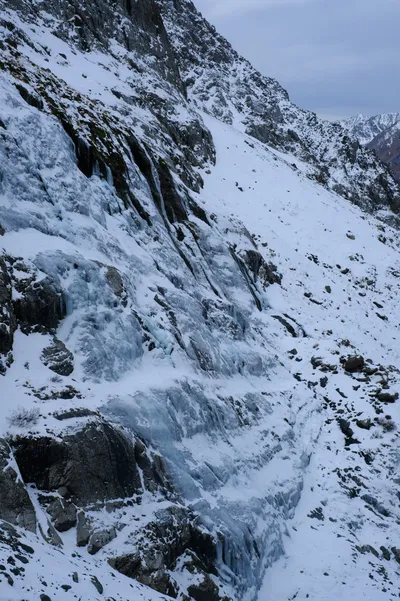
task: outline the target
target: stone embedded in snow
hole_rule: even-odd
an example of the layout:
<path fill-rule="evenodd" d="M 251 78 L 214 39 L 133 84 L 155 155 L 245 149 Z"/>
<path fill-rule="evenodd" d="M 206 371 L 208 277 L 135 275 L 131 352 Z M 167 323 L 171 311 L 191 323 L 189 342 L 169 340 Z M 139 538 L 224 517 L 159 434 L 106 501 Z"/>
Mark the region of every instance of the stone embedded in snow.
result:
<path fill-rule="evenodd" d="M 77 513 L 76 539 L 76 543 L 78 547 L 82 547 L 87 545 L 92 531 L 91 523 L 89 519 L 82 510 Z"/>
<path fill-rule="evenodd" d="M 370 418 L 362 420 L 360 419 L 359 418 L 356 422 L 357 426 L 362 429 L 369 430 L 372 426 L 372 422 Z"/>
<path fill-rule="evenodd" d="M 94 585 L 99 594 L 103 594 L 104 590 L 104 588 L 102 584 L 96 576 L 92 576 L 91 579 L 92 584 Z"/>
<path fill-rule="evenodd" d="M 47 508 L 47 512 L 51 515 L 55 529 L 59 532 L 63 532 L 67 531 L 75 526 L 77 522 L 77 510 L 72 502 L 58 499 L 55 499 Z"/>
<path fill-rule="evenodd" d="M 399 398 L 399 394 L 398 392 L 394 393 L 386 392 L 379 391 L 381 392 L 377 392 L 376 397 L 378 400 L 384 403 L 395 403 Z"/>
<path fill-rule="evenodd" d="M 360 372 L 364 369 L 365 362 L 364 358 L 361 356 L 352 356 L 345 360 L 343 364 L 344 370 L 350 373 L 352 373 Z"/>
<path fill-rule="evenodd" d="M 87 550 L 90 555 L 94 555 L 114 539 L 116 538 L 117 534 L 115 528 L 112 527 L 106 530 L 102 530 L 93 532 L 90 536 L 88 542 L 88 546 Z"/>

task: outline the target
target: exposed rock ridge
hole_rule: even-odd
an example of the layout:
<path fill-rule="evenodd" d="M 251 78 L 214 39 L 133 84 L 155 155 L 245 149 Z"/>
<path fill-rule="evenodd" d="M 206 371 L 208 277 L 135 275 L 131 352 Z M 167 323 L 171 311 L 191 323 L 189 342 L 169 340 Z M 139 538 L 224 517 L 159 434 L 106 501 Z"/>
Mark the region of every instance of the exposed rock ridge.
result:
<path fill-rule="evenodd" d="M 293 153 L 314 167 L 316 180 L 369 211 L 389 207 L 398 213 L 399 207 L 400 189 L 390 172 L 373 154 L 347 135 L 347 130 L 338 123 L 330 123 L 317 118 L 314 113 L 299 108 L 290 102 L 288 94 L 277 81 L 261 74 L 247 61 L 236 52 L 231 46 L 201 15 L 190 0 L 156 0 L 160 8 L 189 97 L 197 107 L 224 121 L 242 129 L 259 140 L 281 150 Z"/>

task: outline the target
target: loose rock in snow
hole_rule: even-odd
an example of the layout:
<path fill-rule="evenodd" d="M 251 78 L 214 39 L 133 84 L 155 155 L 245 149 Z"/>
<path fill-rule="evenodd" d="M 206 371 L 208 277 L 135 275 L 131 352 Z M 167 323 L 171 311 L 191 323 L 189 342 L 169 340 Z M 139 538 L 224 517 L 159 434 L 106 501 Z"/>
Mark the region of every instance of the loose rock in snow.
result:
<path fill-rule="evenodd" d="M 345 359 L 343 365 L 346 372 L 353 373 L 360 372 L 364 369 L 365 362 L 364 358 L 361 356 L 351 356 L 346 361 Z"/>
<path fill-rule="evenodd" d="M 381 391 L 376 394 L 376 398 L 381 402 L 386 403 L 395 403 L 399 398 L 399 394 L 398 392 L 394 393 L 384 392 Z"/>
<path fill-rule="evenodd" d="M 59 499 L 54 500 L 47 509 L 47 510 L 53 519 L 53 523 L 56 530 L 60 532 L 64 532 L 75 526 L 77 521 L 77 511 L 75 506 L 72 502 Z"/>
<path fill-rule="evenodd" d="M 89 519 L 88 519 L 83 511 L 79 511 L 77 515 L 76 541 L 77 546 L 81 547 L 85 546 L 88 542 L 90 537 L 91 531 L 91 524 Z"/>
<path fill-rule="evenodd" d="M 88 544 L 88 553 L 92 555 L 96 554 L 100 550 L 115 538 L 117 534 L 115 528 L 111 528 L 97 531 L 92 534 L 89 539 Z"/>

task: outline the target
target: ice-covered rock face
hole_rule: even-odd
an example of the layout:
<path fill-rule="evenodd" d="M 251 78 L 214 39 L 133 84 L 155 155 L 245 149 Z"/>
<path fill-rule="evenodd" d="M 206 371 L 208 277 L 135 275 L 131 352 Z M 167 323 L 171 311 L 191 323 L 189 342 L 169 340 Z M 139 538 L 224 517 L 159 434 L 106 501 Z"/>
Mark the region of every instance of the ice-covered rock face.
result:
<path fill-rule="evenodd" d="M 340 131 L 291 106 L 282 87 L 251 69 L 186 2 L 11 2 L 4 4 L 1 15 L 0 142 L 0 429 L 6 494 L 0 496 L 0 519 L 37 531 L 22 548 L 27 532 L 0 528 L 0 553 L 29 567 L 0 576 L 0 580 L 23 598 L 29 594 L 56 596 L 61 587 L 91 601 L 98 594 L 124 601 L 128 598 L 160 599 L 160 593 L 192 600 L 256 600 L 266 570 L 294 543 L 299 514 L 303 539 L 309 520 L 330 515 L 329 546 L 317 527 L 312 556 L 322 562 L 337 539 L 348 541 L 340 551 L 348 558 L 357 553 L 352 533 L 357 530 L 361 547 L 394 546 L 398 534 L 393 475 L 398 458 L 395 449 L 387 460 L 381 449 L 390 444 L 397 411 L 398 351 L 393 340 L 398 330 L 398 232 L 373 220 L 314 181 L 334 186 L 333 171 L 321 173 L 322 154 L 331 158 L 338 179 L 347 170 L 341 192 L 346 196 L 349 184 L 384 203 L 386 219 L 392 183 L 383 184 L 379 164 L 373 174 L 381 183 L 373 190 L 370 157 L 349 141 L 323 149 L 327 135 Z M 290 579 L 280 563 L 286 598 L 310 594 L 298 581 L 308 569 L 299 543 L 292 551 Z M 383 516 L 393 538 L 384 542 L 379 527 L 362 530 L 371 507 Z M 29 558 L 34 550 L 49 569 L 47 588 Z M 276 583 L 266 583 L 267 593 L 260 601 L 280 598 Z M 371 580 L 360 568 L 357 578 L 363 591 Z M 282 155 L 264 144 L 295 151 L 296 155 Z M 225 70 L 238 69 L 229 87 Z M 387 484 L 380 491 L 375 470 Z M 310 601 L 321 600 L 322 585 Z M 381 448 L 374 433 L 386 438 Z"/>
<path fill-rule="evenodd" d="M 71 141 L 57 120 L 30 108 L 15 89 L 3 80 L 3 103 L 2 190 L 7 200 L 0 209 L 0 220 L 7 232 L 5 240 L 23 227 L 29 229 L 25 251 L 38 270 L 62 289 L 68 317 L 65 328 L 74 353 L 79 349 L 85 358 L 83 366 L 87 375 L 117 379 L 143 355 L 143 341 L 163 357 L 175 352 L 186 356 L 204 371 L 232 374 L 243 370 L 260 375 L 268 362 L 253 351 L 249 342 L 257 339 L 248 318 L 255 306 L 261 307 L 263 292 L 248 278 L 245 264 L 226 243 L 216 228 L 211 227 L 204 212 L 205 222 L 195 216 L 178 224 L 174 223 L 176 207 L 171 206 L 171 192 L 164 190 L 154 164 L 148 158 L 150 184 L 154 186 L 154 198 L 148 182 L 132 159 L 128 165 L 139 198 L 145 199 L 151 227 L 137 214 L 135 205 L 119 216 L 123 203 L 110 183 L 99 177 L 88 177 L 79 171 Z M 245 247 L 253 248 L 254 244 L 244 230 L 237 235 Z M 152 311 L 168 316 L 165 325 L 155 323 L 151 318 Z M 214 330 L 227 337 L 227 345 L 214 345 Z M 234 297 L 238 286 L 244 290 L 243 302 L 238 304 Z M 87 256 L 82 256 L 78 250 L 83 240 L 87 247 Z M 180 197 L 177 189 L 174 193 L 183 209 L 186 198 Z M 171 190 L 175 185 L 169 174 Z M 189 201 L 188 210 L 196 203 Z M 19 211 L 22 200 L 25 208 Z M 155 278 L 148 277 L 153 271 Z"/>
<path fill-rule="evenodd" d="M 227 586 L 252 597 L 259 586 L 263 568 L 282 552 L 281 517 L 294 509 L 301 487 L 302 461 L 297 464 L 277 502 L 268 480 L 264 481 L 273 501 L 266 503 L 264 486 L 255 494 L 237 501 L 229 492 L 233 473 L 240 483 L 250 458 L 255 472 L 274 456 L 293 453 L 293 429 L 284 421 L 285 407 L 270 441 L 266 428 L 275 403 L 286 405 L 286 393 L 269 399 L 272 374 L 288 377 L 277 360 L 262 311 L 268 307 L 267 288 L 279 276 L 269 264 L 269 252 L 258 247 L 243 225 L 218 220 L 205 212 L 172 173 L 164 161 L 159 162 L 136 140 L 134 153 L 125 156 L 126 190 L 138 199 L 126 207 L 128 195 L 121 198 L 112 178 L 97 171 L 84 173 L 77 147 L 57 119 L 26 102 L 12 80 L 2 79 L 2 189 L 1 222 L 5 232 L 1 242 L 13 260 L 8 268 L 15 310 L 24 300 L 25 288 L 20 281 L 50 281 L 54 290 L 61 291 L 65 317 L 57 334 L 74 360 L 73 370 L 58 379 L 45 370 L 50 342 L 47 336 L 37 342 L 45 381 L 36 367 L 36 382 L 27 386 L 39 400 L 60 399 L 62 408 L 71 397 L 79 403 L 95 388 L 94 401 L 105 416 L 155 446 L 161 452 L 177 491 L 215 537 L 215 558 Z M 209 460 L 199 460 L 197 446 L 216 445 Z M 255 433 L 264 432 L 262 445 Z M 247 378 L 255 378 L 257 385 L 247 383 Z M 61 520 L 58 508 L 54 520 Z M 57 321 L 48 330 L 53 334 Z M 256 526 L 261 519 L 266 526 Z"/>

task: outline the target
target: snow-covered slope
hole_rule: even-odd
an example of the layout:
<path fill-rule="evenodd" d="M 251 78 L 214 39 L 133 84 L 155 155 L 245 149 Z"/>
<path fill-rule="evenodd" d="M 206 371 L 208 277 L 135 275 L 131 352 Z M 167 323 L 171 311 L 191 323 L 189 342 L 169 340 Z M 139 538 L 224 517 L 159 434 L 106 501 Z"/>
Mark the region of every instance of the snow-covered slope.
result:
<path fill-rule="evenodd" d="M 258 601 L 300 599 L 332 601 L 339 599 L 376 600 L 397 597 L 399 585 L 398 554 L 396 547 L 398 511 L 398 403 L 382 405 L 376 402 L 376 388 L 382 385 L 395 394 L 399 389 L 399 311 L 396 299 L 399 288 L 399 238 L 397 232 L 382 232 L 381 227 L 338 198 L 326 192 L 322 194 L 300 172 L 292 168 L 289 156 L 286 163 L 229 127 L 208 119 L 207 123 L 216 141 L 218 166 L 206 181 L 204 196 L 208 208 L 219 206 L 239 218 L 253 232 L 258 243 L 272 248 L 283 277 L 281 286 L 269 290 L 270 310 L 289 315 L 302 325 L 308 337 L 284 337 L 276 342 L 279 355 L 295 376 L 306 383 L 305 406 L 317 398 L 321 402 L 319 414 L 310 415 L 307 421 L 318 431 L 304 476 L 302 495 L 297 509 L 287 522 L 283 556 L 266 574 Z M 341 357 L 361 352 L 369 361 L 363 373 L 350 374 L 343 369 Z"/>
<path fill-rule="evenodd" d="M 397 212 L 400 207 L 399 189 L 389 171 L 378 161 L 373 153 L 358 144 L 339 123 L 333 123 L 319 119 L 315 113 L 299 108 L 291 102 L 288 94 L 276 80 L 264 76 L 234 50 L 231 46 L 201 15 L 190 0 L 156 0 L 160 7 L 163 18 L 189 98 L 196 107 L 270 145 L 280 150 L 294 154 L 314 167 L 309 176 L 370 212 L 388 203 Z"/>
<path fill-rule="evenodd" d="M 240 120 L 230 123 L 199 110 L 201 100 L 188 101 L 171 42 L 154 3 L 96 2 L 108 30 L 102 31 L 92 15 L 93 3 L 24 3 L 14 0 L 4 7 L 1 20 L 0 139 L 0 398 L 0 600 L 54 601 L 74 595 L 87 601 L 173 598 L 195 601 L 261 601 L 361 599 L 380 600 L 398 592 L 399 532 L 397 467 L 399 364 L 399 233 L 381 220 L 391 214 L 387 201 L 377 220 L 315 181 L 315 164 L 270 147 L 246 134 Z"/>

